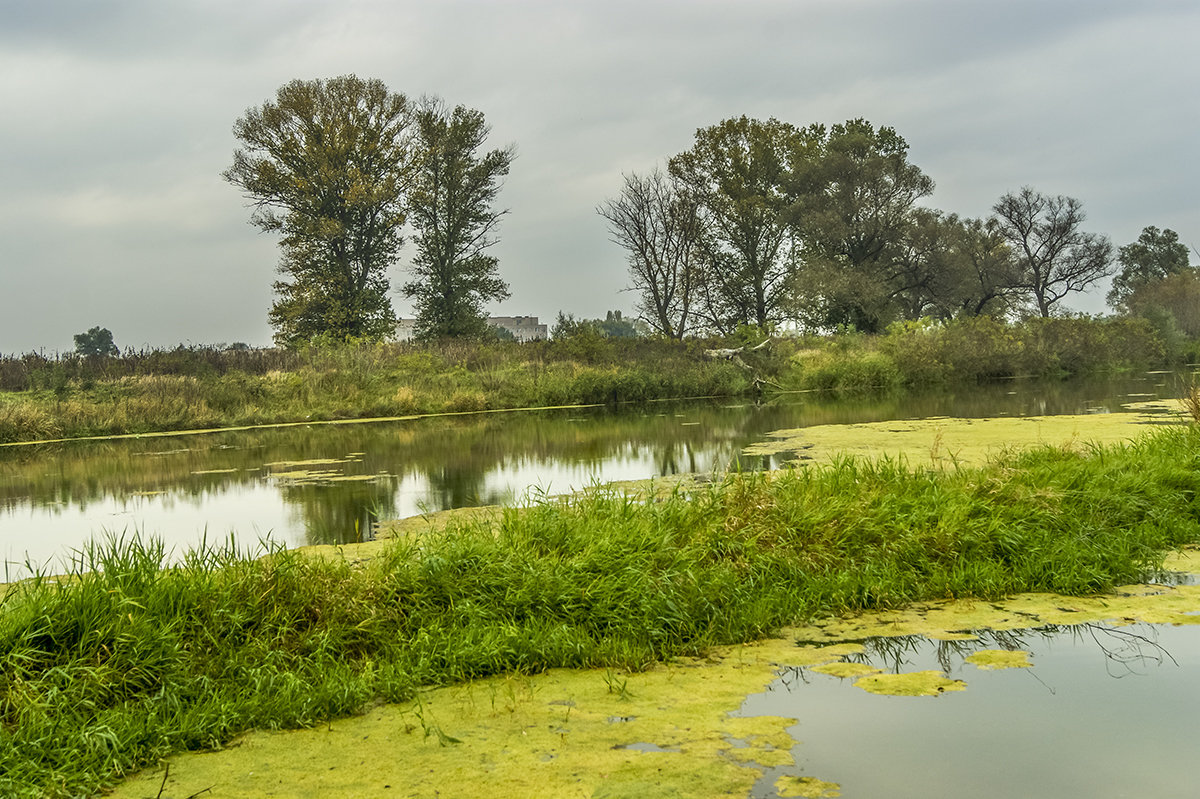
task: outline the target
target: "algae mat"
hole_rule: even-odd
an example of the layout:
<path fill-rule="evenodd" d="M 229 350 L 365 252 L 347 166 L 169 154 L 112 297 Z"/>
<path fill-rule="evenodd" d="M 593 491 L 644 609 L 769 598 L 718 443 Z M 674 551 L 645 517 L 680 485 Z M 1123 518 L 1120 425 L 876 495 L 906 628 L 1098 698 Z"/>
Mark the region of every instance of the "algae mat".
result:
<path fill-rule="evenodd" d="M 924 603 L 898 611 L 827 620 L 786 631 L 782 638 L 713 650 L 707 658 L 680 660 L 635 675 L 599 670 L 557 670 L 538 675 L 502 677 L 423 692 L 417 702 L 375 707 L 363 715 L 300 732 L 251 732 L 220 752 L 185 754 L 171 758 L 169 771 L 154 768 L 122 784 L 113 795 L 122 799 L 242 798 L 328 796 L 489 797 L 699 797 L 746 796 L 766 779 L 777 796 L 837 796 L 839 785 L 802 769 L 804 745 L 793 737 L 795 717 L 740 714 L 747 696 L 764 690 L 787 668 L 811 669 L 847 679 L 864 692 L 893 694 L 873 701 L 946 702 L 970 688 L 971 677 L 958 681 L 928 670 L 882 675 L 855 662 L 864 637 L 918 635 L 945 640 L 973 639 L 972 630 L 1017 630 L 1043 625 L 1091 622 L 1200 624 L 1200 586 L 1130 586 L 1110 595 L 1083 598 L 1025 594 L 1002 602 L 970 601 Z M 980 672 L 1028 666 L 1022 654 L 985 649 L 969 663 Z M 1169 568 L 1190 572 L 1200 569 L 1195 555 L 1171 561 Z"/>
<path fill-rule="evenodd" d="M 823 425 L 774 431 L 768 434 L 768 440 L 745 447 L 743 454 L 751 456 L 783 456 L 805 462 L 826 463 L 840 455 L 874 458 L 885 456 L 902 458 L 908 465 L 915 467 L 979 466 L 1007 450 L 1042 445 L 1075 448 L 1096 444 L 1110 444 L 1132 440 L 1158 425 L 1178 423 L 1180 416 L 1178 402 L 1149 402 L 1127 405 L 1133 412 L 1072 415 L 988 418 L 955 418 L 947 417 L 852 424 Z"/>

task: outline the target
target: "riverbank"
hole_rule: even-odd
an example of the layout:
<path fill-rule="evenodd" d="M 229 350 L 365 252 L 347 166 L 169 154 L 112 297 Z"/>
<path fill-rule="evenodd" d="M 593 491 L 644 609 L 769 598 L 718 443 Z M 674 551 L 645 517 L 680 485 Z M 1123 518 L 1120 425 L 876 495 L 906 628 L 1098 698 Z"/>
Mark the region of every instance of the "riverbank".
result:
<path fill-rule="evenodd" d="M 1040 686 L 1055 678 L 1052 661 L 1089 636 L 1103 650 L 1106 633 L 1126 644 L 1146 643 L 1146 651 L 1109 651 L 1072 671 L 1071 702 L 1094 703 L 1123 752 L 1131 736 L 1160 755 L 1152 768 L 1126 775 L 1124 782 L 1168 791 L 1186 777 L 1190 761 L 1168 745 L 1177 734 L 1171 715 L 1147 718 L 1143 704 L 1121 704 L 1122 687 L 1144 698 L 1144 682 L 1162 683 L 1153 666 L 1164 651 L 1138 622 L 1195 630 L 1200 585 L 1123 586 L 1114 593 L 1084 598 L 1025 593 L 1007 599 L 938 601 L 780 630 L 778 638 L 708 649 L 702 658 L 680 658 L 637 672 L 579 669 L 505 675 L 424 691 L 411 701 L 375 706 L 360 715 L 303 730 L 250 732 L 219 752 L 177 755 L 117 786 L 112 799 L 203 795 L 218 799 L 301 799 L 312 796 L 474 796 L 483 783 L 492 797 L 577 796 L 644 798 L 749 796 L 773 787 L 779 796 L 878 795 L 861 791 L 862 763 L 882 749 L 900 756 L 877 760 L 869 782 L 886 794 L 927 795 L 927 770 L 954 761 L 942 777 L 962 784 L 955 796 L 980 790 L 979 773 L 1031 735 L 1041 721 L 1091 751 L 1104 747 L 1090 717 L 1039 692 L 1035 706 L 1016 704 L 1008 714 L 995 712 L 995 695 L 1008 686 L 1008 700 L 1022 697 L 1002 672 L 1015 668 Z M 1067 780 L 1078 781 L 1077 759 L 1064 755 L 1060 733 L 1041 757 L 1028 757 L 1035 787 L 1058 774 L 1045 762 L 1052 759 Z M 1136 689 L 1126 680 L 1100 694 L 1089 690 L 1089 669 L 1111 668 L 1123 658 L 1137 664 Z M 1170 559 L 1169 568 L 1188 574 L 1200 573 L 1200 551 Z M 868 727 L 837 715 L 865 708 L 892 721 Z M 963 726 L 961 701 L 991 701 L 993 713 L 975 715 Z M 1185 673 L 1190 664 L 1172 647 L 1168 671 Z M 990 795 L 1012 795 L 1013 777 L 1008 771 Z M 915 661 L 925 642 L 936 654 L 936 665 Z M 902 725 L 917 739 L 897 744 L 895 728 Z M 956 698 L 931 710 L 930 703 L 943 693 Z M 1187 703 L 1172 714 L 1186 725 Z M 846 751 L 839 769 L 830 747 Z M 912 770 L 923 753 L 926 768 Z M 957 751 L 945 735 L 960 739 Z M 874 696 L 842 698 L 861 691 Z"/>
<path fill-rule="evenodd" d="M 454 342 L 426 347 L 405 344 L 361 343 L 296 352 L 183 350 L 173 359 L 148 355 L 96 360 L 69 359 L 30 366 L 23 377 L 12 377 L 8 384 L 27 388 L 0 392 L 0 443 L 360 419 L 409 417 L 436 414 L 643 401 L 665 398 L 742 395 L 751 389 L 753 376 L 733 363 L 704 357 L 702 344 L 644 340 L 601 341 L 596 347 L 569 346 L 572 342 Z"/>
<path fill-rule="evenodd" d="M 844 331 L 832 336 L 777 336 L 764 344 L 753 331 L 725 339 L 679 341 L 641 338 L 606 338 L 588 330 L 556 340 L 531 342 L 453 341 L 429 345 L 360 342 L 295 350 L 261 350 L 184 347 L 97 358 L 26 356 L 0 358 L 0 443 L 153 433 L 570 405 L 609 404 L 675 398 L 746 395 L 784 391 L 876 392 L 943 384 L 968 384 L 1016 376 L 1064 377 L 1155 368 L 1180 362 L 1181 353 L 1168 352 L 1159 335 L 1142 319 L 1032 319 L 1012 325 L 981 317 L 945 322 L 922 321 L 897 324 L 876 337 Z"/>
<path fill-rule="evenodd" d="M 93 550 L 88 570 L 64 581 L 30 580 L 9 588 L 0 620 L 0 791 L 11 796 L 67 796 L 87 793 L 175 751 L 219 746 L 243 730 L 305 726 L 363 710 L 374 702 L 410 699 L 418 688 L 507 673 L 531 674 L 558 667 L 636 670 L 722 645 L 764 638 L 786 624 L 952 596 L 996 598 L 1028 590 L 1087 595 L 1139 580 L 1159 569 L 1167 552 L 1198 541 L 1200 431 L 1179 425 L 1119 447 L 1048 447 L 1010 454 L 981 469 L 922 470 L 891 461 L 838 460 L 826 467 L 771 474 L 733 474 L 722 483 L 682 487 L 652 503 L 604 490 L 438 528 L 411 529 L 364 563 L 285 552 L 248 562 L 229 552 L 194 553 L 180 566 L 163 569 L 162 552 L 145 546 Z"/>

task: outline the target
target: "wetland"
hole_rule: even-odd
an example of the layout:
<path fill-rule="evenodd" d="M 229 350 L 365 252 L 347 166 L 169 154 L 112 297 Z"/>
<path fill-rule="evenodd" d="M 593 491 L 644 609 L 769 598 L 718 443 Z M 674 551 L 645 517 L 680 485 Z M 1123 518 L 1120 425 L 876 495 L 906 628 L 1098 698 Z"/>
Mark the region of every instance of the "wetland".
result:
<path fill-rule="evenodd" d="M 894 766 L 923 777 L 906 796 L 979 772 L 949 750 L 979 713 L 909 714 L 910 708 L 957 708 L 1010 679 L 1065 695 L 1076 679 L 1050 665 L 1076 639 L 1106 668 L 1119 661 L 1137 679 L 1194 668 L 1185 630 L 1197 617 L 1189 564 L 1163 565 L 1167 554 L 1200 542 L 1200 438 L 1171 402 L 1184 390 L 1173 374 L 1149 373 L 1116 380 L 1063 383 L 1008 381 L 990 386 L 834 400 L 808 393 L 759 403 L 727 400 L 460 416 L 4 447 L 0 457 L 9 561 L 66 577 L 25 579 L 5 587 L 0 635 L 0 790 L 17 797 L 90 795 L 126 776 L 121 796 L 352 794 L 404 788 L 414 795 L 473 795 L 483 783 L 500 797 L 545 789 L 588 796 L 875 795 L 888 774 L 864 716 L 916 746 Z M 1156 740 L 1136 710 L 1177 689 L 1125 701 L 1106 683 L 1095 689 L 1125 710 L 1110 723 L 1140 740 Z M 38 513 L 70 521 L 68 532 L 44 545 L 16 528 L 47 529 Z M 1014 702 L 1076 713 L 1073 706 L 1018 692 L 979 712 Z M 889 455 L 857 459 L 837 453 L 889 436 Z M 1048 721 L 996 733 L 1007 741 L 1039 740 Z M 963 426 L 996 431 L 975 451 L 953 436 Z M 249 560 L 243 550 L 273 535 L 283 547 Z M 1126 632 L 1139 637 L 1141 654 L 1112 656 Z M 470 516 L 433 513 L 488 505 L 508 506 Z M 356 542 L 374 537 L 368 559 L 355 557 Z M 380 524 L 414 514 L 413 525 Z"/>
<path fill-rule="evenodd" d="M 324 424 L 0 447 L 0 550 L 11 578 L 60 567 L 91 540 L 140 536 L 160 538 L 176 554 L 203 543 L 224 544 L 232 537 L 243 550 L 260 551 L 264 541 L 288 547 L 353 543 L 374 538 L 380 522 L 457 508 L 512 504 L 578 490 L 597 483 L 697 475 L 707 479 L 726 470 L 772 468 L 848 451 L 867 456 L 903 453 L 915 466 L 935 461 L 975 463 L 1007 446 L 1067 440 L 1110 442 L 1137 435 L 1142 425 L 1174 419 L 1156 400 L 1171 400 L 1182 393 L 1183 378 L 1175 373 L 1152 373 L 1118 378 L 1068 381 L 1004 381 L 991 385 L 837 398 L 819 393 L 788 394 L 766 402 L 727 399 L 442 416 L 349 424 Z M 1075 417 L 1046 427 L 1045 417 Z"/>

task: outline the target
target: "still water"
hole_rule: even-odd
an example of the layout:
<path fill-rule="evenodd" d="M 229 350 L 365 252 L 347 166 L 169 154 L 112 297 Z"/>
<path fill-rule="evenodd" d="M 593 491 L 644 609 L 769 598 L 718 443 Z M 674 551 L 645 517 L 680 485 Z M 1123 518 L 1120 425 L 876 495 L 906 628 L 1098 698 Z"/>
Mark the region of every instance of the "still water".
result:
<path fill-rule="evenodd" d="M 10 579 L 28 574 L 31 568 L 55 569 L 88 541 L 109 536 L 154 536 L 176 553 L 207 542 L 235 540 L 240 549 L 251 549 L 268 540 L 288 547 L 370 539 L 376 521 L 465 506 L 519 502 L 545 494 L 565 493 L 598 482 L 779 465 L 777 458 L 743 458 L 742 449 L 781 428 L 942 416 L 974 417 L 1120 412 L 1124 403 L 1181 396 L 1181 380 L 1172 374 L 1151 373 L 1118 380 L 1059 383 L 1023 381 L 955 388 L 928 394 L 849 399 L 796 394 L 765 403 L 738 401 L 670 402 L 624 407 L 497 413 L 361 424 L 312 426 L 168 437 L 0 447 L 0 551 Z"/>
<path fill-rule="evenodd" d="M 876 696 L 844 680 L 803 669 L 787 670 L 767 691 L 749 697 L 739 714 L 784 716 L 799 719 L 789 732 L 799 742 L 793 749 L 796 767 L 768 769 L 751 795 L 757 799 L 776 798 L 775 779 L 787 773 L 839 783 L 842 797 L 1010 799 L 1014 797 L 1195 797 L 1195 759 L 1200 741 L 1194 722 L 1200 714 L 1200 625 L 1084 625 L 981 634 L 981 641 L 936 641 L 914 636 L 867 639 L 860 661 L 898 673 L 932 668 L 967 683 L 966 689 L 931 697 Z M 980 649 L 1020 649 L 1031 653 L 1032 667 L 985 671 L 964 661 L 971 652 Z"/>

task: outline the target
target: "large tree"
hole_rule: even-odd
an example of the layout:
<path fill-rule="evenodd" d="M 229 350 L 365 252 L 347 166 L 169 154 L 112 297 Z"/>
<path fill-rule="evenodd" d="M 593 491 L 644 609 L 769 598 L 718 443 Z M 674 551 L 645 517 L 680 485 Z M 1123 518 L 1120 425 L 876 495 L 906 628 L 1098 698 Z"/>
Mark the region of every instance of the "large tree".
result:
<path fill-rule="evenodd" d="M 410 107 L 404 95 L 391 92 L 382 82 L 349 75 L 325 80 L 295 80 L 279 88 L 275 100 L 249 110 L 235 123 L 234 134 L 241 143 L 224 178 L 241 189 L 256 207 L 251 222 L 264 230 L 282 233 L 279 271 L 285 278 L 273 284 L 278 296 L 269 313 L 277 342 L 290 346 L 324 335 L 336 338 L 386 336 L 395 328 L 387 272 L 401 247 L 405 190 L 411 174 L 412 151 L 409 141 Z"/>
<path fill-rule="evenodd" d="M 669 171 L 702 207 L 708 230 L 704 238 L 706 265 L 702 308 L 708 324 L 727 333 L 739 324 L 754 325 L 764 329 L 788 316 L 798 253 L 794 231 L 784 212 L 793 202 L 786 189 L 787 179 L 810 154 L 813 132 L 773 119 L 762 121 L 742 116 L 697 131 L 693 147 L 669 160 Z"/>
<path fill-rule="evenodd" d="M 816 306 L 810 304 L 805 315 L 819 325 L 848 324 L 870 332 L 880 329 L 895 312 L 900 293 L 909 294 L 902 306 L 913 304 L 911 263 L 902 250 L 914 244 L 913 225 L 925 225 L 919 236 L 933 232 L 929 219 L 917 220 L 913 213 L 917 201 L 933 192 L 934 181 L 907 160 L 908 144 L 894 129 L 884 126 L 877 128 L 863 118 L 832 126 L 826 134 L 823 128 L 812 129 L 820 134 L 818 155 L 799 164 L 790 181 L 794 201 L 787 214 L 804 242 L 804 273 L 801 280 Z"/>
<path fill-rule="evenodd" d="M 1189 253 L 1187 247 L 1179 241 L 1177 233 L 1170 229 L 1159 230 L 1156 226 L 1147 226 L 1140 234 L 1138 240 L 1119 249 L 1117 258 L 1120 268 L 1114 278 L 1108 297 L 1109 306 L 1127 311 L 1128 298 L 1143 287 L 1189 269 Z"/>
<path fill-rule="evenodd" d="M 489 131 L 481 112 L 458 105 L 451 112 L 439 101 L 427 99 L 415 113 L 415 127 L 420 156 L 407 204 L 418 250 L 411 269 L 414 278 L 403 287 L 405 295 L 415 300 L 417 337 L 423 339 L 483 335 L 487 329 L 483 304 L 489 300 L 503 300 L 509 296 L 508 286 L 498 275 L 497 260 L 485 251 L 496 242 L 495 229 L 505 212 L 492 207 L 516 152 L 512 146 L 480 153 Z"/>
<path fill-rule="evenodd" d="M 596 211 L 608 221 L 612 240 L 624 248 L 627 254 L 632 287 L 639 297 L 638 311 L 641 319 L 662 335 L 681 339 L 690 328 L 698 299 L 704 263 L 701 241 L 704 227 L 698 201 L 679 181 L 657 169 L 648 176 L 626 174 L 620 195 L 601 204 Z"/>
<path fill-rule="evenodd" d="M 1081 232 L 1080 227 L 1085 218 L 1080 201 L 1071 197 L 1043 195 L 1028 186 L 1018 192 L 1004 195 L 993 208 L 1000 227 L 1012 249 L 1021 273 L 1018 287 L 1025 293 L 1041 316 L 1049 317 L 1059 302 L 1070 294 L 1082 291 L 1112 272 L 1112 245 L 1103 235 Z"/>

